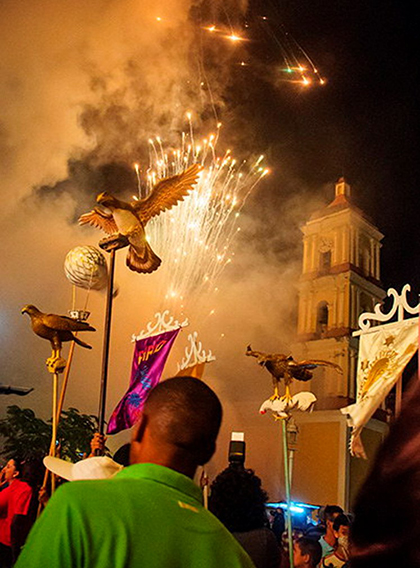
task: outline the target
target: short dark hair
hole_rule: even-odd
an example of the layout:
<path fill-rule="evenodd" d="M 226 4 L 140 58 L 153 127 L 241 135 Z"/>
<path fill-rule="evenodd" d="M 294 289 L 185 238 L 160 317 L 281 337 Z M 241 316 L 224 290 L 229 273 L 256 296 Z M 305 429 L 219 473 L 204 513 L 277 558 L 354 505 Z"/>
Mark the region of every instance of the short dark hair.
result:
<path fill-rule="evenodd" d="M 335 517 L 339 514 L 343 514 L 343 510 L 340 506 L 336 505 L 326 505 L 324 509 L 323 514 L 324 522 L 329 521 L 334 521 Z"/>
<path fill-rule="evenodd" d="M 338 515 L 335 519 L 333 523 L 333 530 L 337 532 L 338 532 L 340 526 L 345 526 L 350 527 L 351 523 L 350 518 L 345 514 L 343 513 Z"/>
<path fill-rule="evenodd" d="M 131 444 L 130 443 L 126 443 L 121 446 L 121 447 L 117 449 L 113 456 L 113 460 L 124 467 L 130 465 L 130 448 Z"/>
<path fill-rule="evenodd" d="M 162 441 L 175 447 L 189 455 L 198 465 L 203 465 L 211 458 L 215 449 L 215 444 L 222 420 L 222 406 L 215 392 L 201 380 L 189 376 L 177 377 L 164 380 L 151 390 L 144 407 L 144 415 L 148 417 L 153 425 L 153 430 Z"/>
<path fill-rule="evenodd" d="M 209 509 L 226 527 L 231 532 L 244 532 L 263 527 L 267 524 L 267 518 L 265 506 L 268 498 L 267 493 L 262 489 L 261 480 L 251 469 L 239 468 L 230 466 L 216 476 L 210 488 Z"/>
<path fill-rule="evenodd" d="M 14 462 L 15 468 L 15 469 L 18 473 L 18 477 L 20 478 L 23 472 L 25 461 L 20 455 L 11 455 L 10 460 Z"/>
<path fill-rule="evenodd" d="M 31 457 L 22 462 L 20 479 L 24 481 L 34 489 L 38 490 L 42 485 L 45 471 L 45 467 L 41 457 Z"/>
<path fill-rule="evenodd" d="M 309 538 L 304 536 L 297 539 L 296 543 L 299 547 L 302 555 L 309 555 L 310 559 L 310 566 L 315 567 L 320 563 L 322 556 L 322 548 L 320 544 L 316 539 Z"/>

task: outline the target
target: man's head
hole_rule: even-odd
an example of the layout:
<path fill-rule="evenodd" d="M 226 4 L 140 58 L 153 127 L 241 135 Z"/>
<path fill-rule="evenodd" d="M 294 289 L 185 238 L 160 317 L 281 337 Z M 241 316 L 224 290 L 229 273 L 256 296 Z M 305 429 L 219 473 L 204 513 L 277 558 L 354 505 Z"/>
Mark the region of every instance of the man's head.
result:
<path fill-rule="evenodd" d="M 315 568 L 321 560 L 322 554 L 322 548 L 320 544 L 317 540 L 305 537 L 301 537 L 294 542 L 293 550 L 294 556 L 294 564 L 295 568 Z"/>
<path fill-rule="evenodd" d="M 335 519 L 333 525 L 333 529 L 334 535 L 337 540 L 338 546 L 342 548 L 347 554 L 349 547 L 350 521 L 349 517 L 344 514 L 339 514 Z"/>
<path fill-rule="evenodd" d="M 327 505 L 324 510 L 324 519 L 325 521 L 326 533 L 331 536 L 333 535 L 333 525 L 334 521 L 337 517 L 339 515 L 343 514 L 343 509 L 336 505 Z"/>
<path fill-rule="evenodd" d="M 154 463 L 166 466 L 192 477 L 198 465 L 203 465 L 211 458 L 215 450 L 215 445 L 222 418 L 222 407 L 217 395 L 201 380 L 190 377 L 176 377 L 159 383 L 149 394 L 139 421 L 134 429 L 130 457 L 131 463 Z"/>

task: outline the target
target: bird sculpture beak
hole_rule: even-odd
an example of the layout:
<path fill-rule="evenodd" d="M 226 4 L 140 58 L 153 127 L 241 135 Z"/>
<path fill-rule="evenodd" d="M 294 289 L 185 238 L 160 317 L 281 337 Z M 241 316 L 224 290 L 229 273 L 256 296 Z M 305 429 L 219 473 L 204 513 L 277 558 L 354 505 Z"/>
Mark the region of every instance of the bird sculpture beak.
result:
<path fill-rule="evenodd" d="M 105 192 L 101 192 L 103 193 L 98 194 L 96 198 L 97 203 L 102 204 L 107 201 L 107 199 L 111 196 Z"/>

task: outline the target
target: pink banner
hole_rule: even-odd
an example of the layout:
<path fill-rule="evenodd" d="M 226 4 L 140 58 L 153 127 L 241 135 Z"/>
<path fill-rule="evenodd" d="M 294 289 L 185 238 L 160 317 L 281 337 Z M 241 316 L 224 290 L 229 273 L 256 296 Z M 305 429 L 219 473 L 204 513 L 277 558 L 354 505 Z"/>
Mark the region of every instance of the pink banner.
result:
<path fill-rule="evenodd" d="M 135 424 L 140 414 L 146 400 L 149 392 L 160 380 L 167 358 L 180 329 L 178 329 L 149 337 L 136 341 L 133 358 L 131 376 L 129 388 L 113 412 L 108 423 L 107 434 L 113 434 L 131 427 Z"/>

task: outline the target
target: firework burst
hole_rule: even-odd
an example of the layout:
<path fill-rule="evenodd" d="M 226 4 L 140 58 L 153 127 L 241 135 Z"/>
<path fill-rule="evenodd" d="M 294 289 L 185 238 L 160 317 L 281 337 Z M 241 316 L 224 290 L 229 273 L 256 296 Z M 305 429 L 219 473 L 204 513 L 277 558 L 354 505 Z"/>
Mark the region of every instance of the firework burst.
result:
<path fill-rule="evenodd" d="M 159 275 L 159 287 L 165 306 L 172 305 L 182 309 L 187 302 L 205 292 L 216 290 L 216 282 L 222 271 L 234 259 L 233 243 L 235 236 L 240 230 L 239 221 L 240 213 L 248 197 L 257 184 L 269 171 L 262 166 L 263 156 L 249 164 L 246 160 L 237 162 L 229 149 L 219 156 L 216 150 L 221 125 L 219 124 L 216 132 L 200 142 L 196 141 L 189 116 L 189 132 L 182 134 L 180 147 L 171 151 L 165 150 L 160 137 L 150 140 L 150 164 L 144 191 L 139 183 L 140 198 L 145 197 L 158 179 L 175 175 L 194 163 L 200 164 L 202 168 L 196 187 L 181 203 L 166 213 L 151 220 L 148 225 L 148 240 L 163 260 Z"/>

